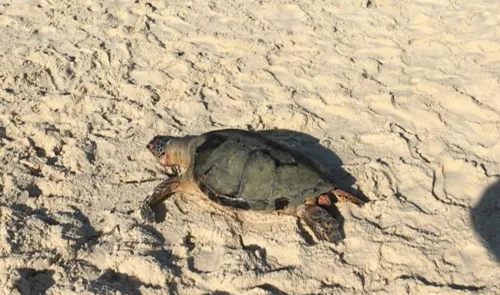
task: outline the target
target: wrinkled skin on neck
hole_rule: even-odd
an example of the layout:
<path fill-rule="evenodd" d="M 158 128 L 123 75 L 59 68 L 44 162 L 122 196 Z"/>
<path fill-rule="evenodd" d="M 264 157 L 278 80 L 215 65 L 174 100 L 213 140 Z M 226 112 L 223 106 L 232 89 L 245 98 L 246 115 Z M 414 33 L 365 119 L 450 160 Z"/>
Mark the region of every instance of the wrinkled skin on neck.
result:
<path fill-rule="evenodd" d="M 194 151 L 194 141 L 192 136 L 181 137 L 161 136 L 156 136 L 148 143 L 147 147 L 150 151 L 158 160 L 160 164 L 164 167 L 168 174 L 178 175 L 190 167 L 192 161 L 191 161 Z"/>

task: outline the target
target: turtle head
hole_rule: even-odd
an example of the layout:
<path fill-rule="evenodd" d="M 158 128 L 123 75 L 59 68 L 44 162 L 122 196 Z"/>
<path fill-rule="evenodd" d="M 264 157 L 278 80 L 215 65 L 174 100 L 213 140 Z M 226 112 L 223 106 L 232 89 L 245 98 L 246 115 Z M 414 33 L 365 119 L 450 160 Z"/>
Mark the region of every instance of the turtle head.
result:
<path fill-rule="evenodd" d="M 157 158 L 160 159 L 166 154 L 167 147 L 169 144 L 175 137 L 167 136 L 155 136 L 147 145 L 148 150 Z"/>
<path fill-rule="evenodd" d="M 190 154 L 188 149 L 189 137 L 182 138 L 170 136 L 155 136 L 147 145 L 147 147 L 163 167 L 168 175 L 180 175 L 190 164 Z"/>

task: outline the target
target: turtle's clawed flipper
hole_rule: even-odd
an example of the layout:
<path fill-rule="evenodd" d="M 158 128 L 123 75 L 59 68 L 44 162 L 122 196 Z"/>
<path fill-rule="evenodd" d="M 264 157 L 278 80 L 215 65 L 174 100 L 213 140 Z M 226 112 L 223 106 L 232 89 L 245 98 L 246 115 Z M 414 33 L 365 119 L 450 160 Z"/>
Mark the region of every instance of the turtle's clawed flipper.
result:
<path fill-rule="evenodd" d="M 163 200 L 175 192 L 176 188 L 180 185 L 180 177 L 174 177 L 174 178 L 170 178 L 166 180 L 161 183 L 156 187 L 151 195 L 150 195 L 142 202 L 140 210 L 140 214 L 143 220 L 149 223 L 155 222 L 155 216 L 151 206 Z"/>
<path fill-rule="evenodd" d="M 339 189 L 336 189 L 330 192 L 336 198 L 336 202 L 338 203 L 342 203 L 349 202 L 357 205 L 361 207 L 362 206 L 366 203 L 365 202 L 344 191 Z"/>
<path fill-rule="evenodd" d="M 299 213 L 299 217 L 304 221 L 313 232 L 318 239 L 334 243 L 338 243 L 342 240 L 342 236 L 340 226 L 340 222 L 333 217 L 328 211 L 318 206 L 307 206 Z"/>

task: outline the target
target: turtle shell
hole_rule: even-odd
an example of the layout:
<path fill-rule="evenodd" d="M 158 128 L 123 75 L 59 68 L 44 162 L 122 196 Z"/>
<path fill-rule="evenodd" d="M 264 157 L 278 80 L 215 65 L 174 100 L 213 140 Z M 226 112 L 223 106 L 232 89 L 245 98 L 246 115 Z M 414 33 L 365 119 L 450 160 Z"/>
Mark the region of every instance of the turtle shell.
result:
<path fill-rule="evenodd" d="M 296 206 L 302 204 L 306 198 L 315 197 L 335 189 L 335 185 L 329 179 L 327 174 L 310 158 L 282 144 L 250 131 L 228 129 L 209 132 L 201 135 L 203 139 L 198 146 L 194 155 L 193 173 L 201 189 L 214 200 L 224 204 L 251 210 L 272 210 Z"/>

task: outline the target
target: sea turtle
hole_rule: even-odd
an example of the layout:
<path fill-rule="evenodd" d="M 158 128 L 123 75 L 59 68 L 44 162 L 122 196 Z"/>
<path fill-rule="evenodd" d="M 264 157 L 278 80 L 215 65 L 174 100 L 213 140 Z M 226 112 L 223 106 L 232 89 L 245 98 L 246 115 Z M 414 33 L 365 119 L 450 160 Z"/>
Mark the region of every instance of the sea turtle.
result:
<path fill-rule="evenodd" d="M 325 209 L 333 203 L 349 201 L 361 206 L 364 202 L 338 189 L 328 176 L 323 168 L 306 155 L 284 144 L 252 131 L 233 129 L 222 129 L 195 136 L 176 137 L 166 136 L 156 136 L 148 143 L 147 147 L 166 170 L 171 172 L 171 176 L 155 188 L 152 194 L 145 199 L 141 208 L 141 215 L 147 221 L 154 221 L 154 215 L 151 206 L 172 194 L 181 183 L 196 184 L 212 200 L 224 205 L 247 210 L 263 210 L 276 211 L 300 217 L 319 239 L 337 243 L 342 239 L 339 221 Z"/>

